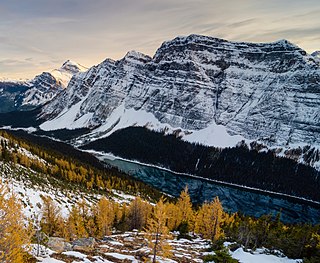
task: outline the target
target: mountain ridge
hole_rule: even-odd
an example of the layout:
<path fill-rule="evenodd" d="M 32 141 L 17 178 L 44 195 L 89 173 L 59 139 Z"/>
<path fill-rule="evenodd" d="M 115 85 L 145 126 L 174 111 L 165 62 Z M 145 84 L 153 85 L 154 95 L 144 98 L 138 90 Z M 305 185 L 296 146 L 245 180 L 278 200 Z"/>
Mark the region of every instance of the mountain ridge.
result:
<path fill-rule="evenodd" d="M 164 42 L 152 58 L 134 51 L 128 53 L 123 59 L 116 61 L 108 59 L 73 79 L 68 88 L 43 108 L 41 117 L 45 120 L 58 119 L 77 104 L 77 110 L 74 110 L 71 122 L 65 124 L 65 128 L 81 119 L 74 128 L 87 127 L 98 127 L 108 123 L 108 117 L 124 103 L 125 110 L 132 109 L 153 114 L 158 121 L 174 128 L 194 131 L 203 129 L 214 123 L 225 126 L 230 135 L 240 135 L 249 140 L 259 139 L 271 145 L 281 145 L 294 144 L 302 142 L 320 144 L 319 138 L 312 134 L 319 129 L 320 118 L 315 109 L 319 103 L 320 63 L 300 48 L 286 40 L 282 40 L 266 44 L 256 43 L 233 42 L 204 36 L 192 35 L 186 37 L 178 37 L 173 40 Z M 62 97 L 68 97 L 68 103 L 59 103 L 59 97 L 63 101 Z M 41 128 L 52 129 L 45 123 Z M 116 122 L 109 124 L 106 130 L 110 129 Z"/>
<path fill-rule="evenodd" d="M 77 145 L 109 136 L 116 131 L 127 127 L 138 126 L 175 135 L 189 142 L 219 147 L 234 147 L 241 141 L 245 141 L 249 146 L 253 141 L 258 150 L 265 151 L 271 150 L 277 155 L 291 158 L 298 162 L 305 163 L 320 170 L 320 115 L 317 110 L 320 104 L 320 62 L 314 54 L 310 55 L 302 49 L 286 40 L 281 40 L 270 43 L 257 43 L 235 42 L 205 36 L 191 35 L 164 42 L 152 57 L 136 51 L 130 51 L 120 60 L 105 59 L 103 62 L 73 76 L 67 88 L 60 91 L 58 95 L 43 106 L 39 115 L 40 128 L 46 131 L 62 129 L 89 129 L 90 131 L 72 141 Z"/>
<path fill-rule="evenodd" d="M 67 87 L 73 75 L 87 70 L 87 68 L 68 59 L 60 68 L 47 72 L 43 72 L 30 80 L 10 80 L 4 78 L 0 79 L 0 100 L 7 104 L 7 107 L 0 107 L 0 112 L 5 112 L 17 110 L 30 110 L 42 105 L 50 101 L 60 92 Z"/>

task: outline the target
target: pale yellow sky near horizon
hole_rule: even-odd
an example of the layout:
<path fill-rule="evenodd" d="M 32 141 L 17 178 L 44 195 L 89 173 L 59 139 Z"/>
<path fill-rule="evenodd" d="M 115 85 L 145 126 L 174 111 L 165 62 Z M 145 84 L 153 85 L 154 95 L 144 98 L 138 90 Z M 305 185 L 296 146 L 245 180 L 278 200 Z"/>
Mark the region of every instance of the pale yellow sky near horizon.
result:
<path fill-rule="evenodd" d="M 4 77 L 16 79 L 23 78 L 31 78 L 44 71 L 48 71 L 61 66 L 63 62 L 69 59 L 88 67 L 95 65 L 107 58 L 120 59 L 130 50 L 136 50 L 152 56 L 163 41 L 169 40 L 181 35 L 199 34 L 222 38 L 234 41 L 263 42 L 271 42 L 281 39 L 287 39 L 296 44 L 310 53 L 316 50 L 320 50 L 320 0 L 271 0 L 267 1 L 253 0 L 103 0 L 88 1 L 84 0 L 9 0 L 0 0 L 0 77 Z"/>

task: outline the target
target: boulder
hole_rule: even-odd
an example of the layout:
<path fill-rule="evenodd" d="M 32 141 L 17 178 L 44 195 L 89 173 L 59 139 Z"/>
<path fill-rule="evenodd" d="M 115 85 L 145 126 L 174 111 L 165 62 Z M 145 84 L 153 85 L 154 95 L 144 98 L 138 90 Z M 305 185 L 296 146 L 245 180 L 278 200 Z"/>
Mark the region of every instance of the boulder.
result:
<path fill-rule="evenodd" d="M 96 242 L 94 238 L 90 237 L 88 238 L 82 238 L 75 240 L 72 242 L 72 246 L 74 250 L 86 251 L 90 251 L 93 250 L 96 244 Z"/>
<path fill-rule="evenodd" d="M 64 251 L 68 251 L 72 250 L 72 245 L 64 240 L 63 238 L 55 237 L 49 237 L 47 244 L 48 248 L 49 248 L 54 251 L 60 253 Z"/>

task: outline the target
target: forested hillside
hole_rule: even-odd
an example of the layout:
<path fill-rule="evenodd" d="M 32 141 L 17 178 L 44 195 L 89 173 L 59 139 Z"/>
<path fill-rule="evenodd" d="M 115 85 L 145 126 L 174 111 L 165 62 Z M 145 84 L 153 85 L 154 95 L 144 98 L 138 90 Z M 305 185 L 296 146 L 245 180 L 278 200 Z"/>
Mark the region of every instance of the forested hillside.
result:
<path fill-rule="evenodd" d="M 320 172 L 310 167 L 286 158 L 277 157 L 273 152 L 258 152 L 255 145 L 252 145 L 251 149 L 244 143 L 236 147 L 223 149 L 188 143 L 178 138 L 174 135 L 165 135 L 164 133 L 154 132 L 142 127 L 132 127 L 120 130 L 107 137 L 90 143 L 84 146 L 83 149 L 92 149 L 108 153 L 110 152 L 117 156 L 133 160 L 137 160 L 144 163 L 152 164 L 168 168 L 173 171 L 191 174 L 211 179 L 277 192 L 305 198 L 316 201 L 320 201 Z"/>
<path fill-rule="evenodd" d="M 23 132 L 0 131 L 1 142 L 0 149 L 0 160 L 16 163 L 37 172 L 42 173 L 65 182 L 65 186 L 72 188 L 76 185 L 80 186 L 87 191 L 93 190 L 103 193 L 110 192 L 112 189 L 121 190 L 131 194 L 140 195 L 153 200 L 158 200 L 161 196 L 160 192 L 141 182 L 132 179 L 127 175 L 114 168 L 104 166 L 94 157 L 90 154 L 79 151 L 66 144 L 45 138 L 33 136 Z M 26 154 L 24 150 L 30 152 L 33 156 Z"/>
<path fill-rule="evenodd" d="M 135 245 L 129 245 L 124 252 L 138 262 L 142 262 L 156 254 L 156 258 L 170 258 L 179 263 L 178 250 L 171 245 L 188 239 L 192 242 L 198 242 L 204 238 L 202 242 L 209 242 L 209 253 L 189 247 L 183 262 L 190 262 L 187 255 L 200 258 L 205 262 L 236 262 L 227 251 L 265 247 L 269 253 L 276 254 L 280 251 L 291 258 L 304 258 L 304 262 L 317 262 L 319 258 L 320 230 L 319 225 L 297 224 L 285 224 L 280 221 L 280 213 L 277 218 L 267 215 L 257 218 L 245 216 L 237 213 L 226 213 L 217 197 L 210 203 L 200 204 L 196 206 L 191 203 L 187 188 L 183 191 L 178 199 L 160 197 L 161 193 L 142 183 L 133 180 L 114 169 L 106 168 L 96 159 L 87 153 L 78 151 L 69 145 L 21 132 L 0 131 L 0 158 L 2 178 L 13 186 L 17 180 L 21 182 L 27 193 L 31 194 L 34 188 L 49 193 L 41 197 L 42 202 L 32 206 L 29 198 L 20 203 L 23 191 L 19 190 L 19 196 L 15 194 L 5 185 L 0 186 L 1 193 L 10 193 L 11 199 L 0 199 L 0 207 L 14 207 L 7 211 L 0 225 L 6 225 L 5 232 L 14 239 L 1 239 L 0 251 L 8 251 L 0 257 L 7 262 L 33 262 L 24 249 L 29 242 L 49 247 L 54 238 L 62 238 L 69 249 L 77 249 L 75 245 L 81 239 L 95 240 L 86 257 L 94 255 L 101 257 L 101 262 L 118 262 L 111 256 L 122 250 L 120 245 L 106 249 L 105 242 L 123 236 L 115 233 L 136 233 L 133 239 L 141 242 L 136 253 L 129 249 Z M 130 201 L 123 202 L 114 197 L 115 189 L 137 196 Z M 68 262 L 69 258 L 64 254 L 64 250 L 53 254 L 54 258 Z M 39 217 L 34 217 L 34 213 L 27 213 L 28 221 L 22 213 L 23 206 L 38 212 Z M 69 195 L 76 197 L 66 208 L 64 199 Z M 224 241 L 232 242 L 231 246 L 226 248 L 222 245 Z M 8 242 L 14 242 L 15 246 L 7 248 Z M 20 261 L 9 261 L 15 256 Z M 57 198 L 51 192 L 57 190 Z M 162 151 L 159 143 L 158 153 Z M 159 239 L 155 244 L 154 238 Z M 171 135 L 167 139 L 174 139 Z M 63 193 L 60 189 L 67 189 Z M 15 231 L 20 234 L 16 236 Z"/>

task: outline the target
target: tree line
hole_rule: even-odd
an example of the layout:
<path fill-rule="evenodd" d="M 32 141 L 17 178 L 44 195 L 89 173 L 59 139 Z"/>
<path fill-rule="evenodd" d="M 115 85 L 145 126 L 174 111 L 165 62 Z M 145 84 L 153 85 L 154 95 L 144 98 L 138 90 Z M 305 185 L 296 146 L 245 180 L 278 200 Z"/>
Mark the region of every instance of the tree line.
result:
<path fill-rule="evenodd" d="M 236 147 L 223 149 L 196 144 L 192 144 L 182 140 L 174 135 L 167 135 L 161 132 L 154 132 L 142 127 L 130 127 L 115 132 L 108 137 L 91 142 L 81 148 L 114 153 L 114 155 L 133 160 L 168 168 L 173 171 L 191 174 L 203 177 L 246 186 L 302 197 L 320 202 L 320 172 L 313 168 L 297 162 L 293 160 L 276 156 L 273 152 L 260 152 L 255 149 L 251 149 L 245 144 L 240 144 Z"/>

